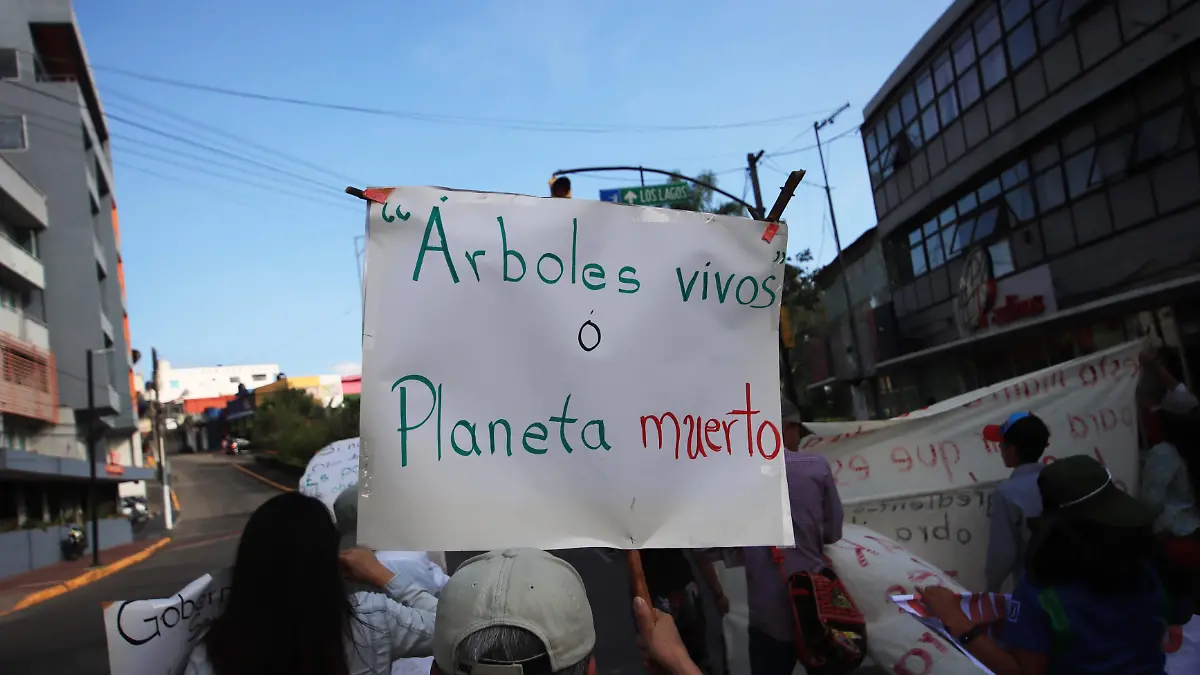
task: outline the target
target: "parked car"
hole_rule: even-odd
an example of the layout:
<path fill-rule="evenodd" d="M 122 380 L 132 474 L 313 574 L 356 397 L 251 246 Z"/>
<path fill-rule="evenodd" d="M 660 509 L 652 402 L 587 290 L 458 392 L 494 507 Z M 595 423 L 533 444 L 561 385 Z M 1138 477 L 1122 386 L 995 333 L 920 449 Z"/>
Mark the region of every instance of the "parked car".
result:
<path fill-rule="evenodd" d="M 225 454 L 238 454 L 246 451 L 247 447 L 251 444 L 249 440 L 242 438 L 231 438 L 225 445 Z"/>

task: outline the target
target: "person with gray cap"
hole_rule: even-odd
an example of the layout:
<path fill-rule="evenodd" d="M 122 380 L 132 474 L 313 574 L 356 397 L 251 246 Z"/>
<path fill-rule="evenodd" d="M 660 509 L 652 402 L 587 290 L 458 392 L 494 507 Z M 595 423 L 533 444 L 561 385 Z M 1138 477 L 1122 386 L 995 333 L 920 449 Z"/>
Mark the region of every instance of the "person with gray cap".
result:
<path fill-rule="evenodd" d="M 430 675 L 595 675 L 596 665 L 593 654 L 596 638 L 592 611 L 581 576 L 569 563 L 544 551 L 529 547 L 490 551 L 465 561 L 455 572 L 442 592 L 433 642 L 434 666 Z M 642 644 L 647 656 L 672 675 L 700 675 L 700 671 L 690 659 L 670 616 L 635 600 L 634 609 Z"/>

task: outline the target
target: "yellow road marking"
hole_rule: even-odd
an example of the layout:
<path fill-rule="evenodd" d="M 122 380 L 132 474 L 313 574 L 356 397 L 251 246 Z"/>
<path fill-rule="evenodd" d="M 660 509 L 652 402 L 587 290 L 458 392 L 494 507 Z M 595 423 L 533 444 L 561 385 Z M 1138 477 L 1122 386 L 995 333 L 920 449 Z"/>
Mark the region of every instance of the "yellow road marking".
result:
<path fill-rule="evenodd" d="M 234 468 L 278 490 L 285 492 L 290 492 L 295 491 L 295 489 L 284 486 L 260 475 L 238 464 L 230 464 Z"/>
<path fill-rule="evenodd" d="M 98 568 L 93 569 L 83 574 L 49 588 L 32 593 L 26 596 L 11 609 L 0 613 L 0 617 L 22 610 L 97 581 L 145 560 L 171 541 L 171 537 L 164 537 L 145 549 Z"/>

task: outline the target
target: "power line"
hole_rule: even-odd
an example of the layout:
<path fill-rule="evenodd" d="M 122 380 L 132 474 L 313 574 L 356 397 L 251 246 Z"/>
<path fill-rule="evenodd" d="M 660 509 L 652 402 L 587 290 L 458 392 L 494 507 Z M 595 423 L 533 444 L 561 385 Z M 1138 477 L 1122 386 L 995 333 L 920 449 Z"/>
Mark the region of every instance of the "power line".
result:
<path fill-rule="evenodd" d="M 729 123 L 686 125 L 622 125 L 602 124 L 580 125 L 553 121 L 463 116 L 369 107 L 266 94 L 167 78 L 113 67 L 91 64 L 91 68 L 159 84 L 234 97 L 300 106 L 440 123 L 488 126 L 530 131 L 583 133 L 633 133 L 697 131 L 716 130 L 781 124 L 825 114 L 825 110 L 803 112 L 771 118 Z"/>
<path fill-rule="evenodd" d="M 283 187 L 261 183 L 253 178 L 231 175 L 214 171 L 204 166 L 195 166 L 160 157 L 128 148 L 117 148 L 116 152 L 138 155 L 154 161 L 171 165 L 204 175 L 228 181 L 240 186 L 252 186 L 269 191 L 273 194 L 281 194 L 300 199 L 308 200 L 317 205 L 342 209 L 359 213 L 358 209 L 345 202 L 338 203 L 333 195 L 314 192 L 295 192 Z M 33 120 L 27 120 L 27 125 L 71 139 L 78 138 L 73 133 L 45 126 Z M 130 168 L 168 180 L 179 181 L 128 163 L 125 159 L 115 164 L 117 171 Z M 271 180 L 286 185 L 285 181 L 271 176 L 262 176 L 261 180 Z M 72 123 L 48 116 L 39 116 L 72 126 Z M 245 168 L 225 164 L 224 166 L 245 172 Z M 214 163 L 207 158 L 197 157 L 200 161 L 210 164 Z M 20 107 L 2 104 L 9 108 L 23 110 Z M 176 153 L 172 149 L 166 148 L 167 152 Z M 152 148 L 159 148 L 163 147 L 149 144 Z M 255 206 L 259 204 L 241 202 Z M 309 188 L 296 186 L 301 190 Z"/>
<path fill-rule="evenodd" d="M 356 180 L 345 175 L 328 169 L 320 165 L 310 161 L 273 148 L 216 126 L 200 121 L 169 109 L 146 102 L 110 88 L 106 90 L 106 96 L 114 96 L 119 99 L 124 99 L 132 103 L 157 112 L 167 117 L 177 119 L 188 124 L 208 131 L 213 134 L 229 138 L 240 144 L 248 145 L 259 150 L 317 171 L 351 184 L 357 184 Z M 126 107 L 122 105 L 117 107 Z"/>
<path fill-rule="evenodd" d="M 771 153 L 768 157 L 778 157 L 792 155 L 817 149 L 818 144 L 813 144 L 808 146 L 780 152 Z M 825 140 L 822 145 L 827 145 L 833 141 L 858 133 L 860 129 L 854 128 L 850 129 Z"/>
<path fill-rule="evenodd" d="M 274 172 L 307 182 L 323 189 L 331 189 L 332 183 L 326 183 L 277 167 L 273 165 L 218 148 L 178 135 L 163 131 L 154 127 L 110 113 L 106 113 L 106 118 L 144 130 L 176 141 L 258 166 Z M 4 80 L 5 83 L 45 97 L 65 103 L 78 109 L 78 102 L 53 95 L 11 80 Z"/>

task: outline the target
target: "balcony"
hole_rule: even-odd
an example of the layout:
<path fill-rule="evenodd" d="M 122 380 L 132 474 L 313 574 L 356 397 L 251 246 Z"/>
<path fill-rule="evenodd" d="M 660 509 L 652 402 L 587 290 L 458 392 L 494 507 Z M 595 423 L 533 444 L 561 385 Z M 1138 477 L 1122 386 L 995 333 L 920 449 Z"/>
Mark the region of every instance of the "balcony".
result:
<path fill-rule="evenodd" d="M 94 257 L 102 277 L 103 278 L 108 278 L 108 271 L 104 247 L 99 241 L 95 234 L 93 232 L 93 249 Z"/>
<path fill-rule="evenodd" d="M 106 310 L 102 304 L 99 313 L 102 328 L 106 337 L 108 338 L 110 342 L 115 341 L 112 322 L 107 315 Z"/>
<path fill-rule="evenodd" d="M 56 423 L 58 415 L 58 396 L 53 355 L 20 340 L 0 334 L 0 412 Z"/>
<path fill-rule="evenodd" d="M 29 284 L 43 290 L 45 286 L 45 274 L 42 262 L 6 235 L 0 235 L 0 265 L 23 279 Z"/>
<path fill-rule="evenodd" d="M 22 175 L 6 160 L 0 157 L 0 194 L 8 196 L 12 201 L 0 199 L 0 216 L 22 226 L 44 230 L 48 225 L 48 210 L 46 196 Z"/>
<path fill-rule="evenodd" d="M 43 324 L 25 315 L 22 311 L 16 310 L 0 305 L 0 331 L 7 334 L 48 353 L 50 349 L 48 330 Z"/>

